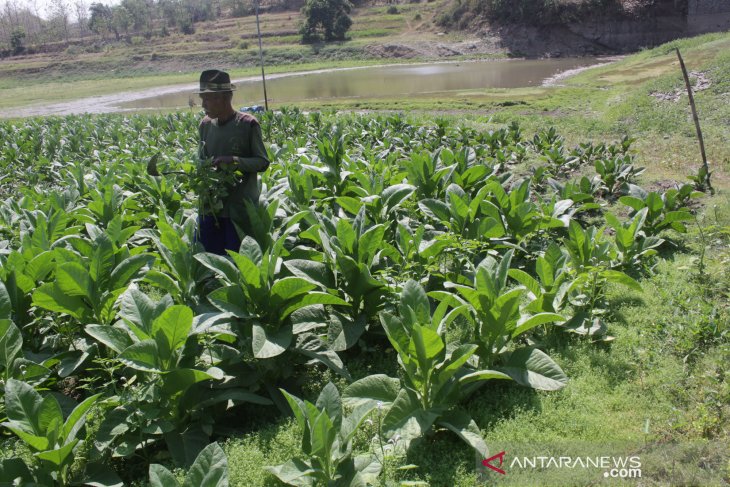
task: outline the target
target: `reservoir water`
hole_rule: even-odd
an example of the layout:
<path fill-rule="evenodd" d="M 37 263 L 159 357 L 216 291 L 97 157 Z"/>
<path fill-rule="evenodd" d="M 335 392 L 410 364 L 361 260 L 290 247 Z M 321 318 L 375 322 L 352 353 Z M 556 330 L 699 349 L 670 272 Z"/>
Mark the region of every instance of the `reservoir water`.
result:
<path fill-rule="evenodd" d="M 598 64 L 600 60 L 593 58 L 556 58 L 558 59 L 472 61 L 380 66 L 312 72 L 301 74 L 280 74 L 267 76 L 266 85 L 269 104 L 274 106 L 303 101 L 356 99 L 361 98 L 401 98 L 415 96 L 453 95 L 462 92 L 493 88 L 511 88 L 539 86 L 546 80 L 563 72 Z M 132 100 L 118 105 L 121 109 L 145 109 L 186 107 L 200 104 L 197 95 L 191 95 L 192 89 Z M 265 104 L 261 77 L 233 81 L 238 88 L 234 93 L 234 106 Z"/>

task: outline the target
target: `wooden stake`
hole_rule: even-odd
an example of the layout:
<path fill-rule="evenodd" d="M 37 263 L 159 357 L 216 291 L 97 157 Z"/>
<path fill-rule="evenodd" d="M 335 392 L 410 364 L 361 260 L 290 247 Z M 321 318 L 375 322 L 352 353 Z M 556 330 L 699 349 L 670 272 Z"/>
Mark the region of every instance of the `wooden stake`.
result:
<path fill-rule="evenodd" d="M 685 64 L 678 48 L 675 48 L 683 74 L 688 94 L 690 106 L 699 142 L 703 166 L 705 173 L 705 183 L 711 194 L 714 194 L 714 190 L 711 185 L 710 180 L 710 173 L 705 150 L 703 136 L 701 131 L 700 124 L 693 95 L 688 73 Z"/>

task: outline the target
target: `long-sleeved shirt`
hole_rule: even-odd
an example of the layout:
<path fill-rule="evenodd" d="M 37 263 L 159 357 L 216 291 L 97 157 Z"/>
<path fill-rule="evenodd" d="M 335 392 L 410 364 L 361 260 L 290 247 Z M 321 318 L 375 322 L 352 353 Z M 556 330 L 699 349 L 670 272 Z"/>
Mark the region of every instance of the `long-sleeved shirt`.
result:
<path fill-rule="evenodd" d="M 236 156 L 239 170 L 244 174 L 239 183 L 228 188 L 228 194 L 223 203 L 223 209 L 220 216 L 228 217 L 232 210 L 236 213 L 243 210 L 245 198 L 257 205 L 260 194 L 257 173 L 266 170 L 270 163 L 263 141 L 261 128 L 256 118 L 248 114 L 237 112 L 234 117 L 220 126 L 207 116 L 203 118 L 199 126 L 199 157 L 201 161 L 218 156 Z"/>

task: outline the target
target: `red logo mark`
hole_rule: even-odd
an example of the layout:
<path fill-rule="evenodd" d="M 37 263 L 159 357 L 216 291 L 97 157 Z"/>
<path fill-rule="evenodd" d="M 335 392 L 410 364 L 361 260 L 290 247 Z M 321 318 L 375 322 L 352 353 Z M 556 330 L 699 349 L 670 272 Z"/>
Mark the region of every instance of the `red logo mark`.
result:
<path fill-rule="evenodd" d="M 504 457 L 506 452 L 502 450 L 501 452 L 493 456 L 482 461 L 483 465 L 499 473 L 500 474 L 504 475 L 506 474 L 505 470 L 491 464 L 490 462 L 498 458 L 499 458 L 499 466 L 502 467 Z"/>

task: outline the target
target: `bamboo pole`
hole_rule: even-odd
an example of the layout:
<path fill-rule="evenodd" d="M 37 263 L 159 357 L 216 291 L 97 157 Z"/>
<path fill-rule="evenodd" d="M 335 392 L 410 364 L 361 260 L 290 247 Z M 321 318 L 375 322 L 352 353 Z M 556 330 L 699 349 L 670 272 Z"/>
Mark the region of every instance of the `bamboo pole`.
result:
<path fill-rule="evenodd" d="M 260 57 L 262 80 L 264 94 L 265 110 L 268 111 L 268 101 L 266 87 L 266 83 L 264 69 L 264 64 L 261 35 L 259 21 L 259 6 L 260 0 L 254 0 L 255 4 L 256 21 L 258 38 Z"/>
<path fill-rule="evenodd" d="M 675 48 L 679 60 L 687 90 L 692 114 L 699 142 L 703 166 L 705 173 L 705 183 L 711 194 L 714 194 L 714 190 L 711 185 L 710 178 L 710 174 L 705 149 L 703 137 L 694 99 L 688 73 L 684 62 L 680 52 L 679 48 Z"/>

